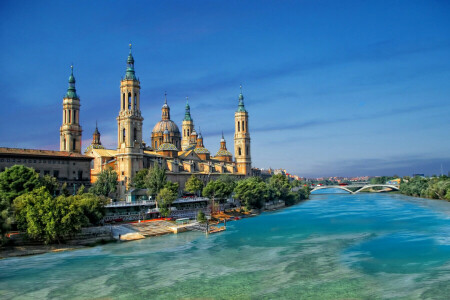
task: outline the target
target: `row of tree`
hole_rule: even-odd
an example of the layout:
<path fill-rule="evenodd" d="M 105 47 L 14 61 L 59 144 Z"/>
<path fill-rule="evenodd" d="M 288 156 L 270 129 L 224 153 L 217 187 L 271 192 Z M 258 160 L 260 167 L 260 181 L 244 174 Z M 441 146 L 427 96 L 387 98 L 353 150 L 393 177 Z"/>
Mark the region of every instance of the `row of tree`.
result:
<path fill-rule="evenodd" d="M 252 177 L 237 181 L 234 177 L 227 175 L 222 175 L 216 180 L 209 181 L 206 185 L 193 174 L 187 181 L 184 188 L 186 192 L 210 198 L 215 202 L 223 202 L 234 193 L 235 198 L 239 199 L 242 205 L 249 209 L 259 209 L 263 207 L 266 202 L 279 199 L 285 201 L 287 205 L 291 205 L 309 197 L 310 189 L 306 186 L 300 187 L 297 181 L 290 182 L 286 176 L 279 174 L 271 177 L 267 183 L 258 177 Z M 146 188 L 149 195 L 156 199 L 161 215 L 166 216 L 170 214 L 170 206 L 177 197 L 179 184 L 168 182 L 166 178 L 165 170 L 157 165 L 150 169 L 144 169 L 138 172 L 132 181 L 132 185 L 137 188 Z M 294 187 L 297 187 L 297 191 L 292 191 Z"/>
<path fill-rule="evenodd" d="M 33 169 L 20 165 L 16 165 L 0 173 L 0 228 L 2 241 L 5 233 L 11 230 L 11 224 L 26 233 L 31 239 L 42 240 L 47 243 L 60 242 L 65 238 L 72 236 L 80 231 L 82 227 L 100 224 L 105 212 L 106 197 L 100 196 L 92 192 L 85 193 L 84 185 L 80 187 L 75 195 L 68 193 L 67 184 L 60 185 L 56 179 L 48 175 L 41 177 Z"/>
<path fill-rule="evenodd" d="M 435 177 L 427 178 L 418 176 L 411 178 L 404 178 L 400 185 L 400 192 L 403 194 L 416 197 L 422 197 L 434 199 L 438 199 L 450 201 L 450 178 L 446 176 Z"/>

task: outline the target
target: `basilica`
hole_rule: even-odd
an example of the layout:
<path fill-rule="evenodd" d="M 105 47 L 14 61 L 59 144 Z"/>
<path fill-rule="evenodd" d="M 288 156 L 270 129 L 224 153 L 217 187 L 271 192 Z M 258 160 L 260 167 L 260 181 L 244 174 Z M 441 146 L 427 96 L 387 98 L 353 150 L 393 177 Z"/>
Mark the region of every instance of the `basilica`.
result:
<path fill-rule="evenodd" d="M 101 145 L 100 134 L 97 126 L 93 135 L 92 143 L 86 148 L 84 155 L 92 158 L 91 167 L 91 181 L 95 182 L 97 175 L 106 168 L 111 167 L 118 173 L 118 198 L 122 200 L 126 193 L 132 186 L 132 179 L 138 171 L 144 168 L 150 168 L 156 164 L 165 168 L 168 180 L 179 183 L 180 189 L 183 189 L 186 181 L 193 174 L 205 182 L 214 179 L 223 174 L 227 174 L 241 178 L 252 175 L 250 137 L 248 119 L 248 113 L 244 105 L 244 97 L 242 91 L 239 95 L 237 108 L 234 114 L 235 124 L 234 147 L 234 155 L 228 150 L 224 136 L 218 143 L 218 150 L 214 155 L 204 146 L 202 134 L 196 131 L 188 102 L 186 100 L 185 114 L 181 124 L 181 131 L 176 123 L 171 119 L 170 110 L 166 97 L 161 109 L 161 119 L 155 124 L 151 133 L 151 142 L 147 145 L 143 140 L 143 120 L 140 108 L 140 80 L 135 76 L 134 61 L 130 46 L 125 76 L 120 82 L 120 94 L 118 103 L 119 111 L 117 118 L 117 149 L 106 149 Z M 81 143 L 82 129 L 79 122 L 80 100 L 75 87 L 75 80 L 73 70 L 69 78 L 69 86 L 63 101 L 63 123 L 60 129 L 60 151 L 81 154 L 82 148 Z M 150 136 L 149 132 L 144 135 Z"/>

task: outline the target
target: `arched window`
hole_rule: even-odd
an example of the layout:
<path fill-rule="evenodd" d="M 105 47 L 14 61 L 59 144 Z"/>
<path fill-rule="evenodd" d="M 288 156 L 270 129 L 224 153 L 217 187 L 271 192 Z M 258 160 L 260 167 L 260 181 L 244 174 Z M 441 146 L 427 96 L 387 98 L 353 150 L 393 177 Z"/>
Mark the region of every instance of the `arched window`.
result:
<path fill-rule="evenodd" d="M 65 109 L 64 112 L 64 123 L 68 122 L 67 121 L 67 117 L 66 114 L 67 116 L 67 112 Z"/>
<path fill-rule="evenodd" d="M 247 145 L 246 150 L 246 155 L 249 155 L 249 149 Z"/>
<path fill-rule="evenodd" d="M 124 127 L 123 132 L 123 142 L 125 142 L 126 136 L 126 130 Z"/>
<path fill-rule="evenodd" d="M 238 133 L 240 130 L 240 122 L 238 120 Z"/>
<path fill-rule="evenodd" d="M 187 134 L 188 138 L 190 135 L 190 131 L 191 130 L 187 129 Z"/>
<path fill-rule="evenodd" d="M 66 138 L 64 138 L 64 142 L 63 149 L 66 150 Z"/>
<path fill-rule="evenodd" d="M 186 136 L 186 130 L 184 128 L 183 133 L 183 135 Z"/>
<path fill-rule="evenodd" d="M 154 147 L 156 151 L 157 148 L 157 141 L 155 141 L 155 146 Z"/>
<path fill-rule="evenodd" d="M 134 97 L 134 110 L 137 110 L 137 96 L 135 92 Z"/>
<path fill-rule="evenodd" d="M 69 110 L 68 113 L 69 118 L 68 123 L 71 123 L 71 110 Z"/>
<path fill-rule="evenodd" d="M 238 151 L 238 155 L 241 155 L 241 148 L 239 146 Z"/>
<path fill-rule="evenodd" d="M 242 121 L 242 130 L 245 131 L 245 121 Z"/>
<path fill-rule="evenodd" d="M 138 129 L 134 128 L 134 132 L 133 137 L 134 135 L 134 141 L 137 141 L 138 137 L 137 139 L 137 130 Z"/>
<path fill-rule="evenodd" d="M 78 111 L 74 110 L 73 113 L 74 113 L 73 120 L 74 123 L 77 123 L 77 117 L 76 112 Z"/>
<path fill-rule="evenodd" d="M 76 140 L 74 137 L 73 141 L 73 145 L 72 146 L 74 147 L 72 147 L 75 152 L 76 148 Z"/>
<path fill-rule="evenodd" d="M 125 104 L 125 93 L 123 93 L 122 104 L 122 108 L 124 111 L 126 107 Z"/>
<path fill-rule="evenodd" d="M 128 93 L 128 110 L 131 110 L 131 93 Z"/>

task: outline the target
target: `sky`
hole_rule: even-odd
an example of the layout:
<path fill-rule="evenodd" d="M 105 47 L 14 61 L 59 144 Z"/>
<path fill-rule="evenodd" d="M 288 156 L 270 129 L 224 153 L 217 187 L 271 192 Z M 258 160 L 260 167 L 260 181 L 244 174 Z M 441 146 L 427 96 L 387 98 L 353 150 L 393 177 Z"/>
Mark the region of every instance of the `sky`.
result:
<path fill-rule="evenodd" d="M 152 127 L 161 119 L 161 109 L 166 91 L 172 119 L 181 127 L 187 95 L 196 127 L 201 129 L 205 146 L 214 154 L 219 148 L 221 132 L 225 133 L 228 149 L 233 150 L 234 118 L 241 83 L 248 113 L 252 148 L 252 166 L 262 168 L 282 168 L 304 177 L 384 175 L 438 174 L 450 171 L 450 5 L 449 1 L 310 1 L 1 1 L 0 6 L 0 102 L 0 146 L 59 150 L 59 131 L 62 121 L 62 99 L 67 89 L 70 65 L 74 65 L 77 92 L 81 100 L 80 122 L 83 129 L 83 150 L 89 145 L 97 121 L 103 144 L 108 148 L 117 148 L 117 117 L 120 106 L 120 80 L 125 74 L 128 45 L 132 42 L 136 73 L 141 83 L 141 109 L 144 119 L 143 140 L 149 145 Z"/>

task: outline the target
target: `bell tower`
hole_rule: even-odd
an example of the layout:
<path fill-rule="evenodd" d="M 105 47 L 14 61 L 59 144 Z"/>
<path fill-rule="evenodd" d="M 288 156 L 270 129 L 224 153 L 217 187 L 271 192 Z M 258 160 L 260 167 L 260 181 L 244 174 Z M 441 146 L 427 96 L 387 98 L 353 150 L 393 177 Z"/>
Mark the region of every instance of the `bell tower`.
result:
<path fill-rule="evenodd" d="M 248 113 L 245 109 L 244 104 L 244 97 L 242 93 L 242 85 L 241 88 L 241 92 L 239 96 L 239 102 L 237 111 L 235 113 L 235 134 L 234 139 L 235 155 L 236 165 L 238 173 L 247 176 L 251 176 L 251 155 L 250 138 L 248 122 Z"/>
<path fill-rule="evenodd" d="M 185 116 L 182 122 L 182 136 L 181 145 L 183 150 L 185 150 L 190 144 L 191 133 L 193 132 L 194 126 L 194 122 L 190 114 L 190 107 L 188 101 L 188 97 L 186 97 Z"/>
<path fill-rule="evenodd" d="M 69 86 L 66 94 L 63 99 L 63 122 L 60 128 L 60 151 L 70 152 L 77 153 L 81 153 L 81 146 L 82 130 L 79 124 L 80 100 L 76 92 L 75 83 L 75 78 L 73 74 L 73 66 L 71 66 L 71 74 L 69 78 Z"/>
<path fill-rule="evenodd" d="M 143 157 L 142 130 L 143 118 L 140 109 L 140 81 L 135 77 L 134 62 L 130 45 L 130 51 L 127 60 L 127 67 L 125 77 L 121 80 L 120 89 L 120 110 L 117 118 L 118 126 L 118 139 L 117 166 L 119 186 L 118 190 L 120 198 L 124 195 L 132 178 L 139 170 L 143 168 Z"/>

